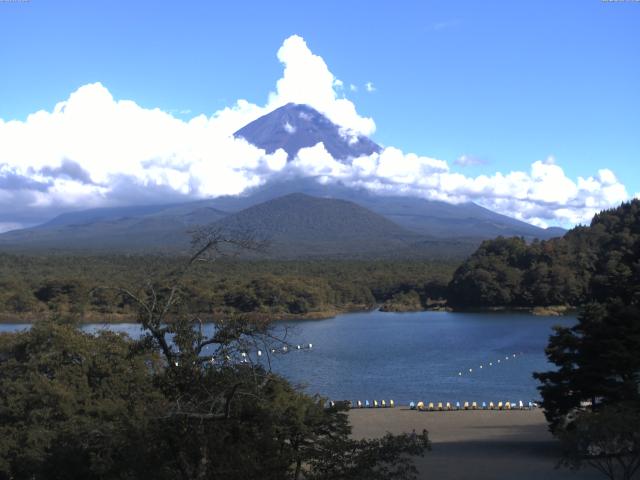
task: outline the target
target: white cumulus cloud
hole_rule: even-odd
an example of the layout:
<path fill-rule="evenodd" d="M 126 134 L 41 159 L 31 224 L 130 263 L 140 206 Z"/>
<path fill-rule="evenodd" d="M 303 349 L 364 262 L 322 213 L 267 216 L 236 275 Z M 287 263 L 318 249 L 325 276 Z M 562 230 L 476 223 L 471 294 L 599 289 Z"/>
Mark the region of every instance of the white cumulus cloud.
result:
<path fill-rule="evenodd" d="M 313 54 L 302 37 L 294 35 L 285 40 L 278 52 L 278 59 L 285 65 L 283 77 L 277 81 L 276 92 L 270 95 L 269 108 L 277 107 L 288 103 L 305 103 L 315 108 L 337 124 L 365 135 L 371 135 L 375 130 L 375 124 L 373 119 L 359 116 L 354 105 L 350 100 L 338 96 L 336 86 L 342 87 L 342 82 L 337 80 L 326 64 L 322 57 Z"/>
<path fill-rule="evenodd" d="M 319 177 L 324 183 L 338 181 L 349 186 L 366 188 L 382 195 L 397 195 L 412 196 L 453 203 L 474 202 L 493 210 L 543 227 L 551 225 L 571 226 L 580 223 L 588 223 L 594 214 L 603 209 L 617 205 L 629 198 L 625 188 L 610 170 L 601 170 L 595 175 L 571 180 L 558 164 L 547 159 L 534 162 L 528 171 L 515 171 L 505 174 L 498 172 L 492 175 L 467 176 L 451 171 L 446 161 L 403 152 L 395 147 L 384 148 L 381 152 L 353 159 L 351 163 L 346 165 L 333 159 L 322 146 L 302 150 L 296 160 L 284 169 L 296 168 L 298 174 Z"/>
<path fill-rule="evenodd" d="M 383 195 L 407 195 L 456 203 L 473 201 L 493 210 L 542 226 L 554 224 L 569 225 L 587 221 L 599 210 L 613 206 L 629 198 L 624 186 L 610 169 L 602 169 L 590 176 L 569 178 L 554 157 L 534 162 L 528 170 L 473 176 L 452 172 L 445 161 L 388 147 L 377 153 L 341 162 L 333 158 L 322 144 L 300 150 L 296 158 L 287 163 L 287 153 L 281 149 L 270 155 L 232 135 L 235 131 L 262 115 L 289 102 L 309 104 L 341 127 L 340 131 L 346 141 L 358 141 L 357 133 L 369 135 L 375 131 L 374 121 L 357 113 L 355 105 L 343 96 L 345 83 L 335 77 L 321 57 L 312 53 L 303 38 L 295 35 L 285 40 L 277 54 L 284 67 L 282 76 L 264 106 L 242 100 L 209 116 L 201 115 L 186 120 L 159 109 L 144 108 L 131 100 L 115 99 L 106 87 L 99 83 L 83 85 L 49 111 L 37 111 L 22 121 L 0 119 L 0 231 L 36 223 L 65 210 L 144 203 L 162 203 L 240 193 L 251 187 L 262 185 L 274 178 L 313 177 L 324 183 L 339 181 L 346 185 L 368 189 Z M 464 166 L 479 164 L 481 160 L 464 154 L 453 163 Z M 286 131 L 295 135 L 294 125 L 285 124 Z M 375 88 L 369 83 L 364 89 L 371 91 Z"/>
<path fill-rule="evenodd" d="M 281 170 L 286 163 L 286 152 L 278 151 L 270 155 L 240 139 L 235 139 L 219 128 L 220 116 L 200 116 L 184 121 L 158 109 L 146 109 L 131 101 L 114 99 L 103 85 L 96 83 L 81 87 L 65 101 L 58 103 L 51 112 L 41 111 L 32 114 L 24 121 L 0 122 L 0 215 L 11 217 L 11 210 L 28 209 L 45 211 L 63 208 L 84 208 L 140 202 L 163 202 L 187 198 L 235 194 L 265 181 L 271 173 Z"/>

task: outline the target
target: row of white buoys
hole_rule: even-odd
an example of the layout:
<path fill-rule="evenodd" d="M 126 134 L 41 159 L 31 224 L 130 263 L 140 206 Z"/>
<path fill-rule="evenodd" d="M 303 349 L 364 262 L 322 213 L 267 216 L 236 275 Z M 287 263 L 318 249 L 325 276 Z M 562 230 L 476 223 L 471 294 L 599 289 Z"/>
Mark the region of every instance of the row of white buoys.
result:
<path fill-rule="evenodd" d="M 286 344 L 279 349 L 272 348 L 270 352 L 274 354 L 277 353 L 286 353 L 290 351 L 291 350 L 310 350 L 314 347 L 312 343 L 307 343 L 309 344 L 296 344 L 294 349 L 293 345 L 290 349 Z"/>
<path fill-rule="evenodd" d="M 518 354 L 514 353 L 512 355 L 508 355 L 504 357 L 504 360 L 501 358 L 496 361 L 491 361 L 486 364 L 481 364 L 478 369 L 481 370 L 485 368 L 486 367 L 491 367 L 495 365 L 501 364 L 502 361 L 507 361 L 510 359 L 516 358 Z M 457 375 L 458 376 L 462 376 L 465 374 L 470 374 L 474 372 L 473 368 L 468 368 L 468 372 L 467 373 L 467 369 L 459 371 Z"/>
<path fill-rule="evenodd" d="M 480 405 L 476 401 L 470 402 L 467 401 L 462 404 L 458 401 L 454 404 L 451 402 L 432 402 L 426 403 L 422 401 L 416 402 L 410 402 L 409 408 L 413 410 L 424 411 L 448 411 L 471 410 L 530 410 L 538 406 L 536 403 L 530 401 L 526 403 L 521 400 L 517 402 L 501 401 L 496 403 L 492 402 L 487 403 L 483 401 Z"/>
<path fill-rule="evenodd" d="M 245 351 L 239 352 L 239 357 L 237 356 L 232 357 L 228 354 L 221 358 L 217 358 L 214 356 L 210 356 L 209 363 L 214 366 L 218 361 L 224 359 L 225 362 L 230 362 L 235 359 L 236 362 L 241 363 L 251 363 L 249 352 Z M 273 348 L 270 349 L 271 353 L 287 353 L 291 350 L 309 350 L 313 348 L 313 344 L 309 343 L 310 344 L 300 344 L 295 346 L 295 348 L 285 345 L 282 347 L 277 349 Z M 256 352 L 257 357 L 262 357 L 266 352 L 260 349 L 259 348 Z"/>
<path fill-rule="evenodd" d="M 313 343 L 307 344 L 300 344 L 293 346 L 284 345 L 280 348 L 271 348 L 270 352 L 274 354 L 277 353 L 286 353 L 292 350 L 309 350 L 313 348 Z M 249 352 L 243 350 L 240 354 L 240 359 L 247 359 L 249 356 Z M 265 352 L 259 348 L 256 352 L 258 357 L 262 357 Z M 231 356 L 225 355 L 226 360 L 231 360 Z M 211 357 L 213 361 L 216 357 Z"/>
<path fill-rule="evenodd" d="M 249 358 L 245 356 L 241 356 L 241 358 L 236 360 L 237 363 L 239 363 L 243 364 L 250 363 L 250 359 Z M 215 357 L 213 356 L 209 358 L 208 363 L 213 366 L 217 364 L 219 360 Z M 223 364 L 232 362 L 232 358 L 228 355 L 224 357 L 224 362 L 222 362 Z"/>
<path fill-rule="evenodd" d="M 379 403 L 378 400 L 373 400 L 371 403 L 369 400 L 365 400 L 364 403 L 360 400 L 358 400 L 354 403 L 352 403 L 352 408 L 394 408 L 395 406 L 394 400 L 389 400 L 388 402 L 385 400 L 381 400 Z"/>

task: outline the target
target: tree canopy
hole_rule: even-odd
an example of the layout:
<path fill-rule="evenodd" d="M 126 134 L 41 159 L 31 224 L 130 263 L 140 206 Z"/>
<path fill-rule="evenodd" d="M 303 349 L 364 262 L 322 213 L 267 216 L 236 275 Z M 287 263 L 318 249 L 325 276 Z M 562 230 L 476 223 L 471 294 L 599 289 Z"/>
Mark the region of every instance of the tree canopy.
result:
<path fill-rule="evenodd" d="M 633 200 L 618 207 L 595 215 L 590 225 L 576 227 L 560 238 L 527 244 L 522 238 L 499 238 L 484 242 L 474 254 L 457 269 L 449 285 L 448 298 L 450 304 L 460 307 L 508 306 L 517 307 L 564 305 L 580 306 L 592 300 L 603 301 L 613 296 L 628 301 L 638 296 L 640 289 L 640 200 Z"/>
<path fill-rule="evenodd" d="M 210 315 L 241 313 L 267 314 L 272 318 L 294 318 L 331 316 L 344 311 L 371 308 L 404 293 L 419 295 L 418 306 L 425 307 L 430 299 L 443 297 L 457 262 L 445 261 L 319 260 L 297 261 L 248 260 L 223 258 L 213 263 L 201 262 L 194 266 L 183 279 L 182 287 L 197 312 Z M 61 314 L 74 316 L 84 322 L 135 321 L 136 308 L 131 299 L 114 290 L 98 289 L 107 285 L 119 285 L 134 288 L 152 278 L 162 278 L 179 268 L 188 259 L 181 257 L 152 255 L 144 256 L 107 255 L 103 256 L 64 255 L 34 256 L 0 254 L 0 321 L 23 321 Z"/>
<path fill-rule="evenodd" d="M 68 324 L 50 321 L 38 322 L 28 331 L 0 335 L 0 479 L 177 479 L 189 480 L 214 478 L 241 479 L 414 479 L 417 472 L 411 458 L 430 448 L 427 432 L 365 440 L 351 440 L 345 406 L 327 406 L 325 399 L 296 389 L 257 358 L 256 348 L 261 348 L 268 356 L 272 345 L 284 345 L 284 340 L 274 336 L 267 317 L 232 314 L 215 317 L 213 329 L 206 331 L 184 281 L 205 250 L 216 249 L 220 243 L 237 243 L 246 248 L 243 242 L 216 236 L 202 238 L 186 266 L 132 288 L 118 287 L 112 289 L 135 306 L 143 334 L 138 341 L 108 332 L 89 335 Z"/>
<path fill-rule="evenodd" d="M 640 201 L 635 200 L 616 209 L 595 215 L 590 227 L 575 229 L 556 244 L 575 250 L 571 260 L 580 267 L 575 271 L 584 273 L 584 291 L 580 297 L 583 302 L 577 324 L 569 328 L 557 328 L 551 337 L 546 352 L 548 359 L 558 368 L 554 370 L 533 374 L 541 383 L 542 404 L 552 432 L 562 439 L 565 450 L 565 464 L 576 467 L 585 463 L 593 466 L 610 478 L 631 479 L 640 467 L 640 438 L 638 434 L 640 423 Z"/>

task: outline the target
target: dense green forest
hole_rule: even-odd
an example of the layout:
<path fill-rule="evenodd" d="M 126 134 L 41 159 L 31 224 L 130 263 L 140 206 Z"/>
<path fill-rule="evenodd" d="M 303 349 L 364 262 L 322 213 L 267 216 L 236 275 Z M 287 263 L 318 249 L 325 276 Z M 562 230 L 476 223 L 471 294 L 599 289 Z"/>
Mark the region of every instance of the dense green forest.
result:
<path fill-rule="evenodd" d="M 493 251 L 496 272 L 509 275 L 513 279 L 521 278 L 520 286 L 516 280 L 507 286 L 504 295 L 512 295 L 512 301 L 531 301 L 523 289 L 527 285 L 539 287 L 538 283 L 561 294 L 557 297 L 542 295 L 539 300 L 573 302 L 581 306 L 577 324 L 570 327 L 557 327 L 546 349 L 546 354 L 554 369 L 533 374 L 539 381 L 543 407 L 551 430 L 561 441 L 564 450 L 563 465 L 576 469 L 586 465 L 596 469 L 608 478 L 630 480 L 640 471 L 640 201 L 635 200 L 620 207 L 595 215 L 590 227 L 575 228 L 563 239 L 523 248 L 517 243 L 501 240 L 483 247 L 482 253 L 468 263 L 486 261 L 487 253 Z M 456 280 L 469 271 L 468 264 L 457 272 Z M 545 267 L 547 274 L 538 277 Z"/>
<path fill-rule="evenodd" d="M 213 262 L 198 262 L 183 281 L 184 298 L 188 298 L 191 310 L 201 313 L 217 313 L 252 312 L 268 314 L 279 318 L 330 316 L 342 311 L 372 308 L 376 305 L 384 305 L 386 310 L 414 310 L 428 307 L 433 299 L 444 298 L 447 285 L 457 265 L 453 262 L 421 261 L 256 261 L 224 259 Z M 113 287 L 122 287 L 134 290 L 142 287 L 152 279 L 163 278 L 182 267 L 187 259 L 183 257 L 154 255 L 142 256 L 112 255 L 108 256 L 24 255 L 0 254 L 0 316 L 4 321 L 31 320 L 58 315 L 72 316 L 81 321 L 107 321 L 130 320 L 136 311 L 130 300 Z"/>
<path fill-rule="evenodd" d="M 568 232 L 564 237 L 527 244 L 522 238 L 500 238 L 484 242 L 468 260 L 456 270 L 448 292 L 449 304 L 459 307 L 503 306 L 522 307 L 556 305 L 567 305 L 578 306 L 592 300 L 602 301 L 611 296 L 626 297 L 640 293 L 640 201 L 634 200 L 615 209 L 604 211 L 596 215 L 589 226 L 579 226 Z M 628 285 L 635 285 L 634 289 L 628 289 Z"/>
<path fill-rule="evenodd" d="M 233 313 L 212 318 L 215 328 L 206 333 L 191 299 L 193 282 L 209 278 L 211 263 L 200 261 L 219 257 L 219 244 L 235 244 L 238 239 L 209 236 L 200 239 L 192 256 L 171 269 L 171 262 L 134 258 L 112 264 L 112 271 L 91 259 L 56 259 L 52 265 L 39 258 L 23 263 L 25 269 L 52 267 L 66 265 L 66 272 L 79 272 L 88 266 L 96 268 L 81 278 L 99 281 L 97 274 L 111 273 L 102 281 L 148 279 L 141 287 L 125 288 L 119 292 L 127 298 L 143 333 L 137 340 L 105 330 L 92 335 L 78 329 L 73 315 L 57 315 L 34 324 L 32 329 L 0 335 L 0 480 L 123 479 L 168 479 L 201 480 L 205 478 L 295 480 L 416 480 L 417 472 L 412 457 L 424 455 L 431 447 L 427 432 L 353 440 L 344 402 L 329 404 L 323 397 L 307 395 L 270 369 L 270 362 L 260 362 L 255 347 L 262 346 L 266 357 L 290 345 L 272 329 L 269 317 Z M 71 305 L 79 306 L 71 290 L 56 286 L 51 290 L 71 297 Z M 250 264 L 240 264 L 234 276 L 241 278 Z"/>
<path fill-rule="evenodd" d="M 327 408 L 322 398 L 308 396 L 257 363 L 241 364 L 234 360 L 254 342 L 283 344 L 271 334 L 269 319 L 279 316 L 319 315 L 380 304 L 386 311 L 424 308 L 445 295 L 455 306 L 522 306 L 564 304 L 582 306 L 576 325 L 555 330 L 545 354 L 558 369 L 536 373 L 550 430 L 562 441 L 566 466 L 592 465 L 611 478 L 632 479 L 640 465 L 640 200 L 596 215 L 590 226 L 575 228 L 563 238 L 528 244 L 517 238 L 487 241 L 461 267 L 445 262 L 302 261 L 196 261 L 178 257 L 146 256 L 30 256 L 0 255 L 0 300 L 6 318 L 48 318 L 27 331 L 0 336 L 0 479 L 119 478 L 279 478 L 329 480 L 416 479 L 416 471 L 410 457 L 422 455 L 430 448 L 427 432 L 356 441 L 349 437 L 350 429 L 343 405 Z M 120 317 L 138 321 L 145 332 L 138 342 L 106 331 L 92 337 L 67 323 Z M 198 313 L 212 313 L 216 329 L 211 337 L 203 336 Z M 215 346 L 213 357 L 201 356 L 204 346 Z"/>
<path fill-rule="evenodd" d="M 215 262 L 201 262 L 184 281 L 183 288 L 193 310 L 202 313 L 265 313 L 279 318 L 298 317 L 321 317 L 356 309 L 368 309 L 380 304 L 383 310 L 406 311 L 437 307 L 435 300 L 446 298 L 450 306 L 459 308 L 480 307 L 529 307 L 555 305 L 579 306 L 590 300 L 601 300 L 624 284 L 636 282 L 639 274 L 640 202 L 636 200 L 596 215 L 590 225 L 576 227 L 561 238 L 528 243 L 522 238 L 499 238 L 485 242 L 460 266 L 453 260 L 310 260 L 292 261 L 222 259 Z M 184 265 L 186 257 L 154 255 L 32 255 L 0 254 L 0 319 L 5 321 L 32 320 L 47 315 L 72 315 L 83 321 L 113 321 L 130 319 L 135 311 L 128 300 L 112 287 L 139 288 L 153 278 L 163 277 Z"/>
<path fill-rule="evenodd" d="M 427 432 L 358 440 L 350 438 L 351 431 L 344 402 L 332 406 L 319 396 L 309 396 L 269 369 L 250 348 L 261 344 L 267 357 L 272 346 L 281 352 L 287 341 L 271 330 L 271 321 L 260 316 L 234 315 L 215 316 L 212 333 L 204 333 L 200 317 L 192 312 L 189 289 L 182 288 L 184 281 L 193 282 L 204 267 L 197 261 L 212 242 L 187 260 L 187 266 L 150 279 L 151 283 L 126 293 L 144 333 L 138 341 L 106 330 L 93 335 L 81 331 L 61 316 L 35 323 L 30 330 L 0 334 L 0 480 L 161 479 L 199 480 L 213 478 L 235 479 L 296 480 L 415 480 L 418 474 L 411 457 L 424 455 L 431 447 Z M 252 361 L 241 361 L 248 354 Z"/>

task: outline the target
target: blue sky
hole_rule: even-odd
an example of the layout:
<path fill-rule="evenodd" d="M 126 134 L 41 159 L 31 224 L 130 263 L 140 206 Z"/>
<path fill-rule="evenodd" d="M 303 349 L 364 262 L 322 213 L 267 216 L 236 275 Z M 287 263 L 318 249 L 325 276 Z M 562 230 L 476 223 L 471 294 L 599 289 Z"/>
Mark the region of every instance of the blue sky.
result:
<path fill-rule="evenodd" d="M 377 127 L 372 137 L 383 145 L 448 162 L 451 171 L 473 176 L 529 170 L 533 163 L 553 157 L 569 179 L 593 176 L 601 169 L 611 169 L 631 197 L 639 191 L 640 123 L 640 2 L 609 2 L 597 0 L 508 2 L 504 1 L 322 2 L 82 2 L 33 0 L 20 3 L 0 3 L 0 119 L 25 121 L 29 114 L 42 109 L 49 111 L 83 85 L 100 82 L 116 100 L 129 99 L 147 109 L 158 108 L 186 121 L 200 114 L 211 115 L 241 99 L 264 106 L 284 68 L 275 55 L 285 39 L 294 34 L 302 36 L 313 53 L 323 58 L 331 72 L 345 84 L 340 94 L 352 101 L 361 116 L 374 118 Z M 463 154 L 471 165 L 459 165 L 457 161 Z M 365 83 L 371 82 L 375 90 L 368 92 Z"/>

